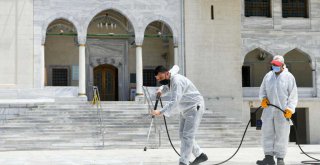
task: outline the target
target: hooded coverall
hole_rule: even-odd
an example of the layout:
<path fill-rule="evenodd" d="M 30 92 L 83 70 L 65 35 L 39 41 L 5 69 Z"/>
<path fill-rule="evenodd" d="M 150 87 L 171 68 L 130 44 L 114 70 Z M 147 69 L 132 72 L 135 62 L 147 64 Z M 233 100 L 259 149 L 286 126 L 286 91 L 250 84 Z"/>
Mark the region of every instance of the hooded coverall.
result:
<path fill-rule="evenodd" d="M 176 74 L 177 71 L 170 70 L 171 75 L 170 78 L 170 88 L 168 85 L 164 85 L 161 89 L 163 94 L 169 91 L 171 92 L 171 98 L 167 104 L 159 111 L 163 114 L 168 117 L 169 117 L 173 109 L 178 109 L 180 112 L 180 124 L 179 135 L 181 142 L 181 147 L 180 152 L 181 156 L 179 161 L 186 164 L 189 164 L 189 160 L 192 152 L 195 157 L 199 157 L 202 152 L 201 148 L 198 145 L 195 140 L 195 135 L 200 123 L 203 114 L 205 109 L 204 99 L 200 93 L 191 81 L 185 77 L 179 74 Z"/>
<path fill-rule="evenodd" d="M 275 156 L 278 158 L 284 158 L 287 152 L 287 148 L 289 140 L 290 128 L 290 123 L 284 116 L 283 112 L 272 106 L 268 106 L 268 107 L 264 109 L 261 118 L 263 123 L 262 126 L 262 142 L 265 155 Z M 297 88 L 295 79 L 293 75 L 285 68 L 279 75 L 276 75 L 274 71 L 270 71 L 264 78 L 260 88 L 259 97 L 260 99 L 267 98 L 271 104 L 275 105 L 279 107 L 284 110 L 287 109 L 291 110 L 293 114 L 297 105 L 298 99 Z"/>

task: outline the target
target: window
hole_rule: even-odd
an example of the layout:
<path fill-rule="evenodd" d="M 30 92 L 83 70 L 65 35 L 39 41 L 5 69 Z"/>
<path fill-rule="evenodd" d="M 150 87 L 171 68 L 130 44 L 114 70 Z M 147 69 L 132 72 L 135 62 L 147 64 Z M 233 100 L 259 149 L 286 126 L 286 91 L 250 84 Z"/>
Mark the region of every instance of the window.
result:
<path fill-rule="evenodd" d="M 68 69 L 64 68 L 53 68 L 52 71 L 52 86 L 68 86 Z"/>
<path fill-rule="evenodd" d="M 135 73 L 131 73 L 130 76 L 130 83 L 136 83 L 136 74 Z"/>
<path fill-rule="evenodd" d="M 245 16 L 247 17 L 254 16 L 271 17 L 271 7 L 270 0 L 245 0 Z"/>
<path fill-rule="evenodd" d="M 308 4 L 307 0 L 282 0 L 282 14 L 284 18 L 289 17 L 301 17 L 308 18 Z"/>
<path fill-rule="evenodd" d="M 154 75 L 154 70 L 152 69 L 144 69 L 143 72 L 143 85 L 146 86 L 155 86 L 157 85 L 155 76 Z"/>

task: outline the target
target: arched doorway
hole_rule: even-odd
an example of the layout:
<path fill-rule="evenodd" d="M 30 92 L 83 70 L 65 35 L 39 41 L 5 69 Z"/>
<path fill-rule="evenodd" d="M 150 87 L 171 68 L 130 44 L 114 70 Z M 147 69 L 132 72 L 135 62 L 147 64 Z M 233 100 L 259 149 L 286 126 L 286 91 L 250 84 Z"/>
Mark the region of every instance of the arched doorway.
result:
<path fill-rule="evenodd" d="M 96 78 L 96 74 L 95 70 L 100 66 L 108 66 L 103 64 L 107 64 L 117 70 L 116 79 L 117 80 L 115 86 L 116 87 L 111 90 L 115 90 L 116 96 L 107 96 L 100 95 L 102 100 L 111 101 L 109 100 L 125 101 L 129 100 L 129 94 L 131 83 L 130 79 L 129 81 L 130 74 L 135 72 L 134 68 L 135 64 L 134 53 L 135 48 L 134 46 L 134 30 L 130 20 L 127 19 L 125 15 L 123 15 L 115 10 L 110 9 L 102 11 L 93 17 L 88 27 L 86 45 L 86 58 L 87 64 L 86 69 L 88 74 L 86 76 L 87 82 L 88 98 L 92 100 L 91 88 L 92 84 L 95 84 Z M 100 90 L 106 90 L 104 89 L 99 89 Z"/>
<path fill-rule="evenodd" d="M 94 85 L 98 87 L 101 101 L 118 101 L 118 69 L 115 67 L 111 65 L 105 64 L 101 65 L 100 65 L 94 68 Z"/>

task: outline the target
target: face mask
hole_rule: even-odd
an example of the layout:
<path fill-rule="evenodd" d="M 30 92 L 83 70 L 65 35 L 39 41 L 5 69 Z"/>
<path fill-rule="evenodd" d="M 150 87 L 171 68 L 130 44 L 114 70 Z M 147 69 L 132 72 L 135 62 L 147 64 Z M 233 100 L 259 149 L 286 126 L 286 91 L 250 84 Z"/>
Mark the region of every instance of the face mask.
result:
<path fill-rule="evenodd" d="M 170 81 L 169 79 L 165 79 L 158 82 L 162 85 L 167 85 L 171 82 Z"/>
<path fill-rule="evenodd" d="M 277 66 L 272 66 L 272 70 L 275 72 L 280 72 L 281 70 L 281 68 Z"/>

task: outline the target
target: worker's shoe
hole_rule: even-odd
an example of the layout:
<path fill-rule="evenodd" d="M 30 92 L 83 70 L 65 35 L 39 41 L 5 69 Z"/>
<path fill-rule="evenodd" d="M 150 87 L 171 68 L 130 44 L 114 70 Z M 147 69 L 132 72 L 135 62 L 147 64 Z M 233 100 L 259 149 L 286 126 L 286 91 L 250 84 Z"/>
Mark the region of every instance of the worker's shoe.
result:
<path fill-rule="evenodd" d="M 180 161 L 179 165 L 187 165 L 185 163 L 181 162 Z"/>
<path fill-rule="evenodd" d="M 275 162 L 273 156 L 269 155 L 265 155 L 265 158 L 263 160 L 259 160 L 255 163 L 258 165 L 275 165 Z"/>
<path fill-rule="evenodd" d="M 203 153 L 195 159 L 190 165 L 197 165 L 208 160 L 208 158 L 206 154 Z"/>
<path fill-rule="evenodd" d="M 277 158 L 277 165 L 285 165 L 284 160 L 283 158 Z"/>

